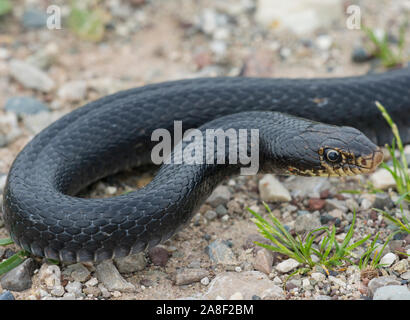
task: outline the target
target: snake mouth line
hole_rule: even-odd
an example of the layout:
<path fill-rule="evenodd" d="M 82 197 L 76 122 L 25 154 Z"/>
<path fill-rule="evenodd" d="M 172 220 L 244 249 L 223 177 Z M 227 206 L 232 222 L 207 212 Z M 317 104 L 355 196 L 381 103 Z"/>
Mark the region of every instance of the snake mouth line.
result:
<path fill-rule="evenodd" d="M 343 163 L 336 167 L 332 167 L 331 165 L 325 164 L 324 165 L 328 170 L 321 175 L 326 176 L 351 176 L 359 174 L 368 174 L 374 172 L 381 163 L 384 157 L 383 153 L 379 147 L 377 150 L 368 155 L 361 156 L 357 158 L 352 158 Z"/>
<path fill-rule="evenodd" d="M 381 163 L 384 157 L 383 153 L 379 147 L 375 151 L 368 155 L 358 157 L 358 158 L 351 157 L 350 159 L 345 158 L 344 162 L 334 165 L 327 163 L 321 156 L 321 163 L 322 169 L 309 169 L 301 170 L 297 168 L 288 167 L 287 173 L 292 175 L 313 176 L 320 176 L 324 177 L 341 176 L 339 177 L 348 176 L 352 176 L 360 174 L 368 174 L 374 172 Z"/>

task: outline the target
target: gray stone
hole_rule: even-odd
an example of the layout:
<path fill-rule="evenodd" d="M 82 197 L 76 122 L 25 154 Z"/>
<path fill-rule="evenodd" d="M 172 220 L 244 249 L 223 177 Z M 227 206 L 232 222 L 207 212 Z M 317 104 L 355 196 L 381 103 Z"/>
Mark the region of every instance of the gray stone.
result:
<path fill-rule="evenodd" d="M 223 299 L 228 299 L 237 292 L 240 292 L 245 300 L 251 300 L 254 295 L 260 296 L 261 297 L 265 290 L 271 289 L 274 285 L 272 281 L 264 274 L 258 271 L 245 271 L 243 272 L 227 272 L 219 273 L 211 282 L 208 286 L 208 289 L 202 298 L 207 299 L 215 299 L 220 296 Z"/>
<path fill-rule="evenodd" d="M 130 255 L 125 257 L 114 259 L 115 264 L 117 268 L 120 273 L 129 273 L 141 271 L 146 267 L 147 263 L 144 252 L 140 252 L 140 253 Z"/>
<path fill-rule="evenodd" d="M 272 251 L 268 250 L 264 248 L 261 248 L 261 249 L 257 251 L 254 262 L 254 267 L 255 269 L 264 273 L 268 275 L 272 272 L 273 256 Z"/>
<path fill-rule="evenodd" d="M 82 284 L 78 281 L 72 281 L 74 282 L 70 282 L 65 286 L 65 290 L 69 293 L 70 293 L 74 294 L 77 298 L 78 297 L 82 295 Z"/>
<path fill-rule="evenodd" d="M 410 291 L 406 286 L 394 285 L 390 285 L 378 288 L 374 294 L 373 300 L 410 300 Z"/>
<path fill-rule="evenodd" d="M 10 291 L 6 290 L 4 291 L 0 294 L 0 300 L 15 300 L 15 299 L 13 295 Z"/>
<path fill-rule="evenodd" d="M 214 264 L 231 265 L 235 265 L 237 264 L 237 260 L 234 255 L 232 251 L 227 244 L 226 241 L 219 240 L 215 240 L 206 247 L 206 252 L 209 256 L 211 260 Z"/>
<path fill-rule="evenodd" d="M 156 246 L 156 247 L 149 249 L 148 254 L 153 264 L 158 266 L 165 267 L 165 266 L 168 261 L 170 256 L 170 252 L 164 248 L 160 246 Z"/>
<path fill-rule="evenodd" d="M 373 296 L 376 291 L 378 288 L 390 285 L 400 285 L 400 281 L 396 280 L 394 277 L 388 276 L 384 276 L 382 277 L 374 278 L 368 283 L 368 287 L 370 296 Z"/>
<path fill-rule="evenodd" d="M 385 208 L 390 209 L 393 207 L 393 203 L 389 195 L 385 193 L 382 194 L 378 193 L 375 196 L 375 200 L 373 204 L 373 207 L 379 209 L 384 210 Z"/>
<path fill-rule="evenodd" d="M 38 273 L 39 280 L 41 284 L 45 285 L 47 289 L 51 290 L 57 286 L 61 286 L 61 273 L 60 268 L 56 265 L 50 265 L 46 263 L 44 263 L 41 267 Z"/>
<path fill-rule="evenodd" d="M 305 214 L 307 215 L 302 215 L 297 217 L 295 221 L 295 229 L 296 233 L 301 233 L 308 232 L 317 228 L 321 227 L 321 225 L 320 218 L 312 214 Z"/>
<path fill-rule="evenodd" d="M 226 207 L 223 205 L 218 205 L 215 209 L 216 214 L 217 212 L 218 217 L 222 217 L 226 215 L 227 215 L 228 211 Z"/>
<path fill-rule="evenodd" d="M 86 281 L 89 277 L 91 273 L 82 263 L 77 263 L 68 266 L 63 270 L 62 274 L 69 277 L 73 278 L 75 281 L 82 282 Z"/>
<path fill-rule="evenodd" d="M 98 297 L 101 293 L 100 289 L 96 287 L 87 287 L 83 289 L 84 294 L 89 295 L 96 297 Z"/>
<path fill-rule="evenodd" d="M 289 291 L 293 289 L 297 288 L 298 290 L 302 288 L 302 280 L 300 279 L 291 279 L 286 282 L 286 289 Z"/>
<path fill-rule="evenodd" d="M 135 286 L 125 280 L 118 271 L 113 264 L 111 260 L 108 260 L 101 263 L 96 266 L 96 275 L 98 279 L 104 286 L 106 288 L 110 291 L 131 292 L 135 291 Z"/>
<path fill-rule="evenodd" d="M 92 278 L 85 283 L 86 287 L 88 287 L 97 286 L 98 284 L 98 279 L 94 277 Z"/>
<path fill-rule="evenodd" d="M 337 209 L 345 213 L 349 210 L 348 209 L 345 205 L 344 202 L 336 199 L 328 199 L 324 200 L 326 201 L 325 209 L 329 211 L 336 209 Z"/>
<path fill-rule="evenodd" d="M 291 258 L 288 259 L 276 265 L 276 270 L 282 273 L 287 273 L 297 268 L 300 264 L 299 262 Z"/>
<path fill-rule="evenodd" d="M 24 27 L 29 29 L 40 28 L 45 28 L 47 24 L 47 21 L 48 17 L 45 10 L 40 10 L 33 8 L 27 8 L 24 12 L 22 16 L 21 21 Z"/>
<path fill-rule="evenodd" d="M 178 272 L 177 272 L 175 280 L 176 285 L 185 285 L 201 281 L 201 279 L 205 278 L 209 276 L 209 272 L 207 270 L 203 269 L 185 269 Z"/>
<path fill-rule="evenodd" d="M 278 300 L 285 299 L 285 295 L 284 291 L 280 286 L 276 285 L 272 285 L 271 287 L 263 291 L 260 297 L 261 297 L 262 300 Z"/>
<path fill-rule="evenodd" d="M 10 63 L 10 75 L 25 87 L 31 89 L 35 89 L 44 92 L 49 92 L 53 90 L 55 86 L 54 82 L 46 73 L 34 66 L 27 63 L 23 61 L 17 60 L 12 60 Z"/>
<path fill-rule="evenodd" d="M 273 202 L 277 201 L 282 202 L 287 202 L 291 200 L 291 196 L 289 192 L 274 176 L 270 174 L 266 174 L 259 182 L 259 191 L 261 199 L 266 202 Z"/>
<path fill-rule="evenodd" d="M 64 295 L 65 293 L 64 287 L 60 285 L 56 286 L 49 292 L 54 296 L 60 297 Z"/>
<path fill-rule="evenodd" d="M 329 296 L 323 295 L 319 295 L 315 297 L 315 300 L 331 300 L 333 299 Z"/>
<path fill-rule="evenodd" d="M 29 114 L 36 114 L 42 112 L 46 112 L 50 109 L 42 102 L 34 98 L 22 96 L 18 97 L 13 97 L 7 100 L 4 109 L 7 111 L 12 112 L 18 115 Z"/>
<path fill-rule="evenodd" d="M 214 220 L 217 216 L 217 213 L 216 212 L 212 210 L 208 210 L 204 215 L 206 219 L 210 220 L 210 221 Z"/>
<path fill-rule="evenodd" d="M 218 186 L 212 193 L 205 202 L 209 203 L 212 207 L 216 207 L 220 205 L 225 205 L 230 200 L 231 194 L 228 187 L 224 186 Z"/>
<path fill-rule="evenodd" d="M 31 277 L 34 271 L 35 264 L 33 259 L 29 258 L 19 265 L 2 276 L 0 283 L 3 289 L 20 292 L 28 289 L 32 287 L 32 282 Z"/>
<path fill-rule="evenodd" d="M 322 273 L 318 272 L 315 272 L 311 274 L 312 279 L 318 282 L 322 282 L 326 280 L 326 276 Z"/>
<path fill-rule="evenodd" d="M 76 297 L 74 293 L 67 293 L 69 292 L 65 293 L 61 299 L 62 300 L 76 300 Z"/>
<path fill-rule="evenodd" d="M 402 274 L 407 271 L 409 266 L 409 262 L 407 260 L 403 259 L 394 264 L 391 268 L 391 270 L 392 270 L 398 273 L 398 274 Z"/>
<path fill-rule="evenodd" d="M 361 63 L 366 62 L 372 59 L 373 57 L 373 55 L 367 51 L 368 50 L 361 46 L 356 46 L 353 50 L 351 56 L 352 61 L 356 63 Z"/>

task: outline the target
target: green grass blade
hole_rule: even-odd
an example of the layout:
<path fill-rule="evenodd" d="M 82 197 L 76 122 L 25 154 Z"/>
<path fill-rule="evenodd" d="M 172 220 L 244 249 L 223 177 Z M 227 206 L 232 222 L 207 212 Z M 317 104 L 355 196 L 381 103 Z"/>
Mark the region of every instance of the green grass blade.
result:
<path fill-rule="evenodd" d="M 14 243 L 12 239 L 10 238 L 6 238 L 4 239 L 0 239 L 0 246 L 6 246 Z"/>
<path fill-rule="evenodd" d="M 6 260 L 0 263 L 0 275 L 4 274 L 13 269 L 23 262 L 26 258 L 27 254 L 25 250 L 21 250 Z"/>

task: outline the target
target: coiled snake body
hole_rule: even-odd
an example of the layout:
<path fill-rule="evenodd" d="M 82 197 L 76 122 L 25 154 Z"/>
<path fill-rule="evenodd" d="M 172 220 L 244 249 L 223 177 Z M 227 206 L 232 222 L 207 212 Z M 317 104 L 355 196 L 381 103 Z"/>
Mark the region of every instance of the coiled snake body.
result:
<path fill-rule="evenodd" d="M 375 75 L 327 79 L 293 79 L 217 78 L 185 80 L 151 85 L 121 92 L 102 98 L 72 112 L 55 122 L 31 140 L 16 158 L 10 170 L 4 192 L 4 222 L 13 240 L 23 248 L 37 255 L 69 262 L 82 261 L 99 261 L 138 252 L 166 240 L 184 225 L 199 206 L 226 175 L 238 173 L 238 165 L 199 165 L 173 164 L 163 165 L 152 182 L 140 190 L 116 197 L 101 199 L 86 199 L 74 197 L 81 189 L 103 177 L 149 161 L 152 148 L 157 142 L 151 141 L 151 133 L 159 127 L 173 132 L 173 120 L 181 120 L 184 128 L 258 129 L 260 133 L 260 172 L 287 173 L 314 175 L 338 175 L 364 173 L 373 170 L 382 160 L 381 154 L 371 141 L 379 145 L 391 142 L 392 133 L 374 104 L 377 99 L 385 106 L 398 126 L 404 142 L 410 142 L 410 69 L 402 69 Z"/>

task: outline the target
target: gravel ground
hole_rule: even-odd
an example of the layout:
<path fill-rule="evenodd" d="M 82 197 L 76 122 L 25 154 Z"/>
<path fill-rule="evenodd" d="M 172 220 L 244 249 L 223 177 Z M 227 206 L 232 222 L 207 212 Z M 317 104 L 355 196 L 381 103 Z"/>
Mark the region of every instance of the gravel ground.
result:
<path fill-rule="evenodd" d="M 277 11 L 276 1 L 250 0 L 209 1 L 109 0 L 102 7 L 107 23 L 104 39 L 98 43 L 82 41 L 63 23 L 62 30 L 47 30 L 44 12 L 50 1 L 13 1 L 13 13 L 0 18 L 0 194 L 13 159 L 33 136 L 53 121 L 87 102 L 122 89 L 173 79 L 209 76 L 309 77 L 355 75 L 382 70 L 379 60 L 357 63 L 353 61 L 368 60 L 369 47 L 363 31 L 346 29 L 346 8 L 352 3 L 360 6 L 363 21 L 381 34 L 386 29 L 394 46 L 399 24 L 410 11 L 410 1 L 402 1 L 311 1 L 310 16 L 321 18 L 306 21 L 297 16 L 298 8 L 283 6 L 285 14 L 280 18 L 272 15 L 272 6 Z M 286 278 L 299 266 L 295 261 L 256 246 L 253 241 L 263 241 L 246 208 L 265 213 L 261 200 L 266 201 L 274 213 L 292 233 L 301 233 L 323 225 L 336 225 L 337 239 L 342 240 L 353 218 L 353 210 L 357 209 L 357 219 L 353 241 L 370 234 L 380 233 L 379 245 L 396 229 L 371 208 L 387 209 L 393 216 L 399 211 L 392 202 L 398 197 L 387 176 L 380 170 L 369 177 L 327 178 L 275 177 L 270 175 L 244 176 L 227 178 L 195 215 L 187 227 L 165 243 L 145 253 L 99 264 L 56 265 L 32 257 L 0 279 L 0 299 L 314 299 L 318 300 L 393 299 L 410 299 L 410 258 L 398 252 L 410 252 L 410 234 L 398 234 L 384 250 L 382 262 L 386 265 L 375 272 L 363 272 L 355 265 L 328 274 L 320 267 L 305 275 L 296 275 L 285 283 Z M 108 197 L 139 188 L 150 182 L 155 171 L 152 167 L 139 169 L 109 177 L 89 187 L 80 195 L 86 197 Z M 0 260 L 10 257 L 18 248 L 0 246 Z M 368 181 L 385 190 L 383 194 L 371 194 L 365 187 Z M 62 8 L 63 19 L 70 10 L 65 1 L 53 1 Z M 361 194 L 339 194 L 346 189 L 362 190 Z M 8 237 L 0 218 L 0 238 Z M 354 253 L 359 257 L 366 249 L 360 246 Z M 405 150 L 410 158 L 410 147 Z M 404 214 L 410 214 L 407 206 Z"/>

